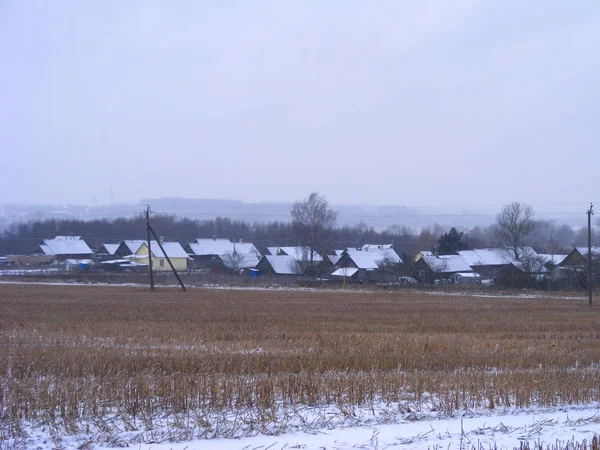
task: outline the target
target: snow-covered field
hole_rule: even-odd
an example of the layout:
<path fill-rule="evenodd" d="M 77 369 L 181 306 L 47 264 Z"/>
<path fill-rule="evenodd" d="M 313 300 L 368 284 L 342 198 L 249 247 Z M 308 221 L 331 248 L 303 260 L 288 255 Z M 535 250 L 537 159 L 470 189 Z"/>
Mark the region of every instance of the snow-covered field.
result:
<path fill-rule="evenodd" d="M 21 448 L 45 450 L 60 448 L 65 450 L 76 449 L 88 449 L 107 450 L 127 446 L 140 450 L 182 450 L 207 449 L 224 450 L 229 449 L 252 450 L 300 449 L 307 450 L 378 449 L 480 449 L 501 448 L 508 449 L 519 448 L 521 443 L 528 442 L 532 448 L 539 443 L 555 448 L 564 448 L 567 442 L 591 442 L 592 438 L 600 432 L 600 406 L 595 404 L 584 406 L 540 409 L 464 412 L 448 418 L 436 418 L 430 415 L 406 414 L 396 422 L 373 424 L 365 417 L 357 419 L 355 426 L 345 426 L 342 422 L 336 426 L 308 431 L 298 431 L 274 435 L 260 433 L 250 437 L 205 439 L 196 437 L 178 442 L 172 442 L 168 430 L 156 431 L 151 439 L 149 434 L 141 441 L 134 438 L 141 433 L 134 431 L 124 432 L 118 436 L 112 436 L 113 443 L 93 443 L 90 436 L 78 435 L 64 436 L 59 440 L 53 440 L 51 430 L 42 426 L 25 429 L 29 437 L 19 443 Z"/>
<path fill-rule="evenodd" d="M 16 361 L 7 365 L 7 383 L 0 390 L 0 450 L 51 449 L 105 450 L 126 447 L 143 450 L 238 449 L 242 450 L 394 448 L 419 449 L 511 449 L 520 447 L 581 450 L 575 443 L 588 442 L 600 431 L 600 403 L 589 403 L 598 399 L 598 316 L 577 306 L 572 297 L 559 297 L 527 292 L 509 294 L 406 290 L 398 303 L 384 290 L 332 290 L 319 288 L 198 286 L 184 297 L 174 295 L 165 303 L 162 291 L 147 301 L 145 289 L 94 283 L 78 289 L 70 283 L 23 283 L 4 281 L 5 329 L 4 345 Z M 563 298 L 565 303 L 518 300 L 469 302 L 452 296 L 518 299 Z M 314 370 L 285 385 L 299 369 L 294 364 L 276 365 L 293 350 L 292 363 L 305 356 L 301 370 Z M 141 389 L 140 401 L 159 399 L 147 407 L 120 401 L 131 393 L 131 386 Z M 378 366 L 387 357 L 399 361 L 409 347 L 413 351 L 402 366 Z M 199 376 L 218 392 L 227 394 L 213 402 L 210 391 L 194 383 Z M 321 369 L 347 348 L 354 351 L 326 372 Z M 353 389 L 383 393 L 346 400 Z M 300 316 L 306 319 L 301 328 L 312 332 L 292 336 Z M 57 396 L 61 382 L 79 388 Z M 231 355 L 236 365 L 221 365 L 222 355 Z M 363 300 L 362 295 L 329 295 L 333 292 L 369 293 Z M 217 381 L 232 375 L 226 390 Z M 213 371 L 201 377 L 210 357 Z M 274 294 L 224 291 L 280 291 Z M 258 383 L 278 377 L 282 384 Z M 270 401 L 256 401 L 267 391 Z M 422 328 L 411 328 L 412 321 L 420 321 Z M 39 284 L 43 286 L 11 286 L 7 284 Z M 206 393 L 206 400 L 198 401 L 199 392 Z M 286 391 L 298 394 L 287 401 Z M 365 368 L 354 359 L 367 361 Z M 307 296 L 293 291 L 317 293 Z M 18 378 L 10 369 L 18 367 Z M 541 405 L 518 408 L 513 405 Z M 50 384 L 40 383 L 46 376 Z"/>

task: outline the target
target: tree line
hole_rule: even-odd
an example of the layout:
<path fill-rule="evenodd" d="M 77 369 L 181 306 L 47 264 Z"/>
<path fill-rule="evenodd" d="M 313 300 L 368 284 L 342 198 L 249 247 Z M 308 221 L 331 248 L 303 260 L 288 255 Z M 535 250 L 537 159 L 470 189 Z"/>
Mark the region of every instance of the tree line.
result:
<path fill-rule="evenodd" d="M 216 237 L 253 242 L 262 253 L 269 246 L 286 246 L 305 245 L 316 252 L 325 253 L 348 247 L 356 247 L 366 244 L 391 244 L 404 260 L 422 250 L 429 250 L 445 254 L 467 249 L 498 246 L 518 248 L 526 244 L 531 246 L 539 253 L 567 253 L 575 246 L 587 245 L 587 230 L 583 226 L 578 231 L 567 225 L 560 225 L 551 220 L 536 220 L 531 206 L 515 203 L 506 205 L 498 215 L 495 225 L 464 230 L 434 224 L 417 231 L 401 224 L 394 225 L 383 230 L 377 230 L 363 222 L 352 225 L 336 225 L 337 213 L 330 208 L 326 199 L 318 193 L 311 193 L 308 197 L 294 204 L 292 211 L 292 221 L 249 222 L 220 217 L 210 220 L 198 220 L 161 214 L 157 214 L 152 217 L 153 228 L 166 240 L 187 243 L 201 237 Z M 79 235 L 94 246 L 126 239 L 145 239 L 145 218 L 140 215 L 128 218 L 86 220 L 66 219 L 45 219 L 12 224 L 2 233 L 1 240 L 26 239 L 33 241 L 58 235 Z M 514 222 L 515 217 L 523 219 L 523 223 Z M 593 243 L 599 237 L 595 232 Z"/>

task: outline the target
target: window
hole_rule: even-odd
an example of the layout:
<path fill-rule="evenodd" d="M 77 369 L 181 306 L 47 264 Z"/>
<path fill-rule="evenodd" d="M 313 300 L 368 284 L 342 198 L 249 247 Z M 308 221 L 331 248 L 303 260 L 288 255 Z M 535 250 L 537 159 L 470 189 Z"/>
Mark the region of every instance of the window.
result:
<path fill-rule="evenodd" d="M 164 259 L 160 259 L 159 264 L 160 267 L 164 267 Z"/>

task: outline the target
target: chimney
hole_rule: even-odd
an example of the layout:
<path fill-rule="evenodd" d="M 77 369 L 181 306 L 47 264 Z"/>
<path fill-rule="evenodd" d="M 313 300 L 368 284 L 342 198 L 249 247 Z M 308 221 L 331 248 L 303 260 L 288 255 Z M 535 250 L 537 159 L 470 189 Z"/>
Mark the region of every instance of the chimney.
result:
<path fill-rule="evenodd" d="M 241 237 L 239 240 L 240 245 L 241 244 L 243 244 L 243 240 Z"/>
<path fill-rule="evenodd" d="M 216 234 L 213 234 L 212 237 L 213 241 L 216 241 L 216 237 L 217 238 Z"/>
<path fill-rule="evenodd" d="M 159 238 L 161 245 L 164 244 L 164 238 L 165 237 L 161 236 Z"/>

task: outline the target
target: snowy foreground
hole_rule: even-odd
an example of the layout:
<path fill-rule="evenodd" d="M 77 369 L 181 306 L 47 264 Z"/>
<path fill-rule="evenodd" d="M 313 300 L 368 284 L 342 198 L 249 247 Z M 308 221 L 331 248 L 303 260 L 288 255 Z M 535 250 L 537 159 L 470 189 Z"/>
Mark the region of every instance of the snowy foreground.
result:
<path fill-rule="evenodd" d="M 386 449 L 390 448 L 407 449 L 510 449 L 517 448 L 526 440 L 534 449 L 534 444 L 541 443 L 546 447 L 563 448 L 567 442 L 581 442 L 585 440 L 589 444 L 594 436 L 600 433 L 600 405 L 594 404 L 588 406 L 519 410 L 472 413 L 463 413 L 452 418 L 438 419 L 408 415 L 399 423 L 374 425 L 364 424 L 360 426 L 317 430 L 276 435 L 260 435 L 240 438 L 195 439 L 179 442 L 171 442 L 167 438 L 124 445 L 141 450 L 157 450 L 234 449 L 255 450 L 302 449 L 306 450 L 351 449 Z M 91 443 L 88 436 L 63 436 L 59 442 L 53 440 L 47 430 L 37 427 L 26 431 L 30 437 L 20 445 L 24 448 L 46 450 L 57 448 L 68 449 L 86 449 L 107 450 L 123 446 L 123 442 L 113 445 Z"/>

